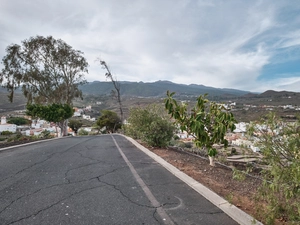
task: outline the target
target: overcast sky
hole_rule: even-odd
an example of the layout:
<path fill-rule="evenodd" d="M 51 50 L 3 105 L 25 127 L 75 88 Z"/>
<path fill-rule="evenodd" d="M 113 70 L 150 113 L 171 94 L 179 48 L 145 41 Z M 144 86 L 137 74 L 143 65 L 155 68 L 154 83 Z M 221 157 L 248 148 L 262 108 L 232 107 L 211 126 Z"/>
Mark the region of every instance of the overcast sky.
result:
<path fill-rule="evenodd" d="M 5 48 L 12 43 L 21 45 L 21 41 L 37 35 L 48 36 L 63 40 L 77 50 L 82 50 L 89 64 L 89 74 L 85 75 L 88 81 L 105 80 L 105 72 L 96 61 L 97 57 L 106 61 L 117 80 L 122 81 L 136 81 L 151 82 L 159 80 L 168 80 L 176 83 L 189 84 L 199 84 L 221 88 L 231 88 L 249 91 L 284 90 L 300 92 L 300 2 L 296 0 L 263 0 L 259 1 L 227 0 L 128 0 L 0 0 L 0 59 L 5 55 Z"/>

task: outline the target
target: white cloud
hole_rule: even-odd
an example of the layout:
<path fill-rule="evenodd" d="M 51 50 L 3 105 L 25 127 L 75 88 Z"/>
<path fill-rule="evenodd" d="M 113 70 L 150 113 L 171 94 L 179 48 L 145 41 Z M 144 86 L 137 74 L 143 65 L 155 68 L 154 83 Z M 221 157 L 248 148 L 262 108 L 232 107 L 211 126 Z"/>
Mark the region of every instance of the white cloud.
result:
<path fill-rule="evenodd" d="M 168 0 L 164 1 L 152 0 L 130 1 L 104 0 L 100 2 L 95 0 L 80 1 L 78 0 L 61 2 L 56 0 L 40 2 L 35 0 L 21 1 L 2 0 L 0 7 L 1 20 L 0 25 L 2 32 L 0 36 L 0 58 L 5 54 L 4 50 L 7 45 L 13 43 L 20 44 L 21 40 L 37 35 L 51 35 L 56 38 L 61 38 L 74 48 L 83 51 L 90 65 L 88 80 L 105 80 L 105 72 L 95 60 L 99 57 L 107 62 L 118 80 L 143 81 L 169 80 L 175 82 L 188 84 L 193 83 L 216 87 L 234 88 L 255 91 L 261 90 L 266 87 L 266 82 L 262 83 L 259 78 L 264 66 L 271 62 L 277 48 L 293 47 L 300 44 L 299 30 L 293 28 L 299 26 L 300 20 L 285 20 L 283 9 L 287 12 L 293 9 L 296 2 L 284 3 L 277 1 L 216 1 Z M 276 88 L 276 82 L 269 82 L 270 87 Z"/>

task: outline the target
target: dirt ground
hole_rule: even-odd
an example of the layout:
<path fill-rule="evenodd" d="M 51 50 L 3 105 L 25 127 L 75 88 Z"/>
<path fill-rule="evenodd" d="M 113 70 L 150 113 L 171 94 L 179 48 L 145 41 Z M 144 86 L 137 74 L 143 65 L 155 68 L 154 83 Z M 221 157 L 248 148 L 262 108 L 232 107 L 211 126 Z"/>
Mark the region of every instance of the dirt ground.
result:
<path fill-rule="evenodd" d="M 263 218 L 257 218 L 255 215 L 256 207 L 255 198 L 255 194 L 261 182 L 262 181 L 258 178 L 247 176 L 243 180 L 237 179 L 233 179 L 233 171 L 232 169 L 217 163 L 215 167 L 210 167 L 208 159 L 189 153 L 184 152 L 180 150 L 171 149 L 167 149 L 151 148 L 147 148 L 174 166 L 210 189 L 231 203 L 247 213 L 251 215 L 263 223 Z M 284 224 L 279 221 L 275 224 Z"/>

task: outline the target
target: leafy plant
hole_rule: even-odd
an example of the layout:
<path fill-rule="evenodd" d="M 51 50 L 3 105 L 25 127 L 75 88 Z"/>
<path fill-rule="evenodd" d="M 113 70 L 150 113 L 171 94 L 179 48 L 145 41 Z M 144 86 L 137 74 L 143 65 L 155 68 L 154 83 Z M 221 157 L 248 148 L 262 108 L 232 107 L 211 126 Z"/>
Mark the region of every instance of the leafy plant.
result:
<path fill-rule="evenodd" d="M 120 128 L 121 128 L 121 120 L 115 112 L 108 110 L 102 110 L 101 113 L 101 115 L 96 122 L 96 126 L 98 129 L 99 130 L 103 128 L 105 128 L 106 132 L 110 132 L 113 133 Z"/>
<path fill-rule="evenodd" d="M 68 118 L 72 117 L 74 111 L 71 105 L 65 104 L 60 104 L 54 103 L 52 104 L 47 105 L 35 104 L 28 104 L 26 107 L 26 114 L 35 118 L 45 119 L 46 121 L 53 122 L 57 123 L 57 124 L 61 129 L 63 134 L 67 135 L 66 132 L 66 123 Z"/>
<path fill-rule="evenodd" d="M 76 135 L 78 131 L 82 126 L 83 125 L 81 121 L 77 120 L 76 120 L 72 119 L 74 120 L 69 120 L 69 124 L 68 124 L 71 129 L 75 132 Z"/>
<path fill-rule="evenodd" d="M 125 133 L 133 138 L 140 139 L 146 143 L 151 146 L 163 147 L 168 145 L 173 136 L 175 128 L 169 119 L 166 119 L 166 116 L 162 108 L 157 105 L 153 104 L 148 106 L 145 108 L 138 107 L 130 109 L 130 114 L 128 120 L 128 124 L 123 126 Z"/>
<path fill-rule="evenodd" d="M 7 135 L 8 136 L 13 134 L 13 132 L 7 131 L 3 131 L 2 130 L 1 135 Z"/>
<path fill-rule="evenodd" d="M 237 121 L 234 118 L 233 114 L 228 111 L 221 105 L 210 101 L 206 99 L 206 95 L 200 95 L 197 99 L 196 105 L 194 106 L 190 112 L 188 112 L 186 104 L 178 104 L 176 100 L 173 97 L 176 92 L 170 93 L 168 90 L 167 94 L 167 98 L 165 100 L 165 107 L 172 118 L 174 118 L 176 122 L 180 127 L 181 130 L 186 132 L 194 137 L 196 146 L 201 148 L 204 147 L 206 148 L 211 160 L 210 165 L 214 165 L 213 157 L 217 154 L 217 149 L 212 145 L 217 144 L 224 144 L 225 149 L 228 145 L 228 141 L 224 137 L 228 130 L 234 131 L 235 127 L 234 123 Z"/>
<path fill-rule="evenodd" d="M 248 129 L 248 133 L 259 148 L 261 153 L 263 156 L 263 163 L 269 166 L 269 169 L 263 170 L 264 181 L 257 196 L 259 200 L 266 201 L 267 207 L 259 209 L 259 213 L 266 218 L 268 224 L 274 224 L 275 218 L 285 218 L 288 224 L 300 224 L 300 121 L 292 123 L 284 122 L 273 113 L 270 113 L 265 119 L 257 123 L 253 123 Z"/>
<path fill-rule="evenodd" d="M 89 133 L 89 132 L 83 129 L 81 129 L 78 131 L 78 135 L 82 136 L 90 134 Z"/>
<path fill-rule="evenodd" d="M 235 168 L 233 170 L 233 179 L 240 181 L 244 181 L 246 178 L 246 173 Z"/>
<path fill-rule="evenodd" d="M 30 124 L 31 121 L 27 119 L 20 117 L 11 117 L 13 118 L 9 118 L 7 122 L 7 123 L 12 124 L 16 124 L 18 126 L 28 124 Z"/>

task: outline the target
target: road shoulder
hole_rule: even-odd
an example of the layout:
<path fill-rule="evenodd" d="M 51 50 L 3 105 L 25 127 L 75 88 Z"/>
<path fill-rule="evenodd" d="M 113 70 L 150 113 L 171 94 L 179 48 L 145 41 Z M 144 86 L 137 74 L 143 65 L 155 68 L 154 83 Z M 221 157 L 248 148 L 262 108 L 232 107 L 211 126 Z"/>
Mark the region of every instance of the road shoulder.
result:
<path fill-rule="evenodd" d="M 188 185 L 208 200 L 219 208 L 229 216 L 237 222 L 242 225 L 251 225 L 255 224 L 262 225 L 262 223 L 256 220 L 251 216 L 235 206 L 231 204 L 223 198 L 212 191 L 200 183 L 184 173 L 149 150 L 131 138 L 123 135 L 129 141 L 146 154 L 160 164 L 169 171 Z"/>

